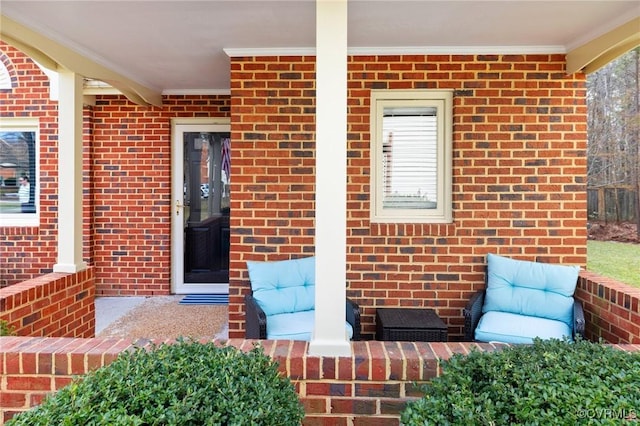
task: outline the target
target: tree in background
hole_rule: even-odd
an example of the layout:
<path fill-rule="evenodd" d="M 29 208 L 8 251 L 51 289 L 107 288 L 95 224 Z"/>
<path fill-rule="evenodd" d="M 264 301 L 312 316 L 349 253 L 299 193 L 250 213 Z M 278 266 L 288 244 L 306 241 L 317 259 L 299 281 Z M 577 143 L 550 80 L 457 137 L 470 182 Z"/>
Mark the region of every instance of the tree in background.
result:
<path fill-rule="evenodd" d="M 588 113 L 588 187 L 590 192 L 589 213 L 590 218 L 609 220 L 617 222 L 634 220 L 637 226 L 637 233 L 640 238 L 640 48 L 636 48 L 615 60 L 596 72 L 588 76 L 587 85 Z"/>

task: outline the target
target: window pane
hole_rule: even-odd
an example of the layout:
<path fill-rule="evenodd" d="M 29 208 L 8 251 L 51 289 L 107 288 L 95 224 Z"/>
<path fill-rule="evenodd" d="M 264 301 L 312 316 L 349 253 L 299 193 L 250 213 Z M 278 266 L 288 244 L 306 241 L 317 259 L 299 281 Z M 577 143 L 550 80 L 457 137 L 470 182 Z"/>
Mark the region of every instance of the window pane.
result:
<path fill-rule="evenodd" d="M 405 108 L 391 107 L 385 107 L 383 113 L 383 147 L 382 151 L 383 195 L 382 203 L 384 209 L 437 209 L 437 116 L 437 109 L 433 107 Z"/>
<path fill-rule="evenodd" d="M 12 132 L 0 131 L 0 214 L 36 213 L 35 193 L 36 181 L 36 131 L 16 131 Z"/>

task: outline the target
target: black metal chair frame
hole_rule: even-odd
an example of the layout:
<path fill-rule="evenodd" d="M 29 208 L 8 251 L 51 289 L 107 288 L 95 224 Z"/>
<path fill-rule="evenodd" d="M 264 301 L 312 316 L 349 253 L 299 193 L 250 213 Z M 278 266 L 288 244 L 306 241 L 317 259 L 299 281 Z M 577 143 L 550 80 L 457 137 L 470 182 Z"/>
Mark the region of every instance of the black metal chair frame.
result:
<path fill-rule="evenodd" d="M 246 338 L 251 339 L 267 339 L 267 316 L 252 295 L 249 294 L 245 296 L 245 305 L 246 319 L 245 317 Z M 358 304 L 347 298 L 346 301 L 346 319 L 353 328 L 353 334 L 352 341 L 360 340 L 361 327 L 360 320 L 360 312 Z"/>

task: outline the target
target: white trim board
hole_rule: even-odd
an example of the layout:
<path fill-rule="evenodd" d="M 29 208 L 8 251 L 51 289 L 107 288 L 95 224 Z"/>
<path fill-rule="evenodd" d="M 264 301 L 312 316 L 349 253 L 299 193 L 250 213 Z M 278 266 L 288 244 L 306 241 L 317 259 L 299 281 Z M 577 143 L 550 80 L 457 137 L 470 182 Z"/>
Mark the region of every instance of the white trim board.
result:
<path fill-rule="evenodd" d="M 542 45 L 540 46 L 421 46 L 377 47 L 350 47 L 346 50 L 348 55 L 363 56 L 373 55 L 434 54 L 450 54 L 454 55 L 465 54 L 563 54 L 567 53 L 567 49 L 563 46 L 559 45 Z M 315 48 L 309 47 L 301 47 L 299 48 L 223 48 L 224 52 L 230 57 L 297 56 L 316 56 Z"/>

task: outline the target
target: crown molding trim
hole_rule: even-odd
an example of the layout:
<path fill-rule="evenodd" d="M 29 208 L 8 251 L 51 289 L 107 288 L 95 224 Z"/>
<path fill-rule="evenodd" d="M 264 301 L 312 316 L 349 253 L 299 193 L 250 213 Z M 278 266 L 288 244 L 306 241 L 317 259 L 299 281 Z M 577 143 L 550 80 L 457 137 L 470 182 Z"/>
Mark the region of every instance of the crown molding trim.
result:
<path fill-rule="evenodd" d="M 166 96 L 174 95 L 178 96 L 185 95 L 183 96 L 194 95 L 210 96 L 221 95 L 230 95 L 231 93 L 230 89 L 167 89 L 162 91 L 162 95 L 168 95 Z"/>
<path fill-rule="evenodd" d="M 567 50 L 564 46 L 558 45 L 548 45 L 530 46 L 526 45 L 524 46 L 409 46 L 379 47 L 351 47 L 347 49 L 348 55 L 360 56 L 377 55 L 405 55 L 428 54 L 453 54 L 451 55 L 470 54 L 566 54 Z M 223 48 L 224 52 L 231 58 L 244 57 L 287 56 L 316 56 L 315 48 L 311 47 L 301 47 L 299 48 Z"/>

